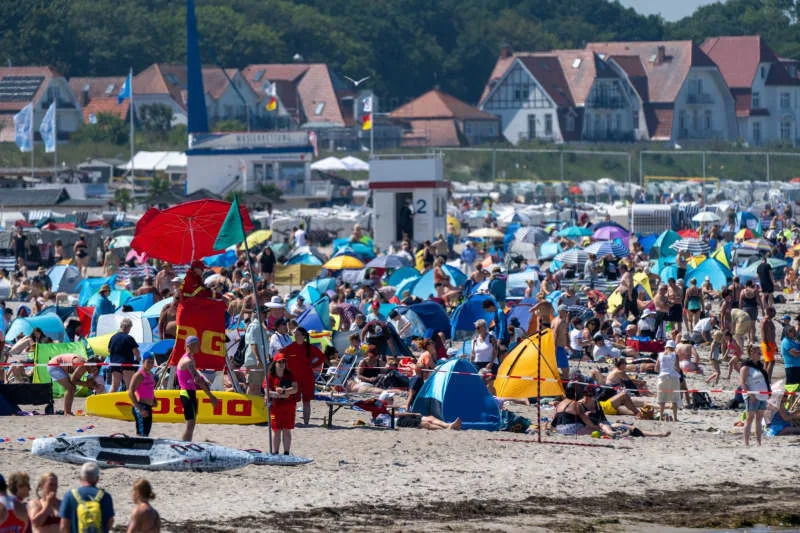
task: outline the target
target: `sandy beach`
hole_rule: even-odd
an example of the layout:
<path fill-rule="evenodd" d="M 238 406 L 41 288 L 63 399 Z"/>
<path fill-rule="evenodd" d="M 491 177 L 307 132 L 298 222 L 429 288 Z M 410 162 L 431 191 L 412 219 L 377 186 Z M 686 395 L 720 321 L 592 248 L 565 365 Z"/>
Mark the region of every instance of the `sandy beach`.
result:
<path fill-rule="evenodd" d="M 678 423 L 647 421 L 638 423 L 644 430 L 673 431 L 671 437 L 611 440 L 550 436 L 545 439 L 562 444 L 536 444 L 534 436 L 503 432 L 391 430 L 354 425 L 357 420 L 369 421 L 368 413 L 344 410 L 335 417 L 333 430 L 321 426 L 326 404 L 313 402 L 312 427 L 296 429 L 293 453 L 314 458 L 312 465 L 294 468 L 253 466 L 220 474 L 149 472 L 120 468 L 103 471 L 101 483 L 115 498 L 118 523 L 128 522 L 130 485 L 139 477 L 149 478 L 157 495 L 155 503 L 171 531 L 234 531 L 344 529 L 360 531 L 391 530 L 590 530 L 649 529 L 654 524 L 688 527 L 735 527 L 755 523 L 800 524 L 794 501 L 795 484 L 800 467 L 800 437 L 767 438 L 763 447 L 743 448 L 740 428 L 734 428 L 734 410 L 680 411 Z M 94 417 L 29 416 L 4 417 L 0 437 L 22 437 L 75 432 L 79 426 L 95 425 L 87 434 L 134 433 L 133 424 Z M 29 442 L 0 443 L 0 472 L 26 471 L 33 476 L 52 470 L 61 479 L 61 492 L 77 482 L 77 467 L 31 456 Z M 200 425 L 194 438 L 240 448 L 267 448 L 266 427 Z M 182 426 L 178 424 L 156 424 L 150 436 L 179 439 Z M 515 412 L 535 419 L 535 407 L 513 406 Z M 730 395 L 715 395 L 716 402 L 728 401 Z M 612 419 L 634 421 L 631 416 Z M 699 378 L 689 384 L 699 386 Z"/>

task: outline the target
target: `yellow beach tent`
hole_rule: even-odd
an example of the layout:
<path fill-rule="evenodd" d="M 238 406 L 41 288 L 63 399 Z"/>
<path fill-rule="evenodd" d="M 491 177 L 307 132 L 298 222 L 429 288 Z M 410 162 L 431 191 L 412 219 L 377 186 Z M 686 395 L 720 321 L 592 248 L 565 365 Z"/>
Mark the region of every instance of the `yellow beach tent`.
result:
<path fill-rule="evenodd" d="M 537 379 L 541 381 L 540 396 L 564 396 L 564 390 L 556 364 L 555 347 L 552 329 L 542 330 L 541 336 L 537 334 L 528 337 L 519 343 L 504 359 L 499 368 L 495 382 L 496 396 L 500 398 L 528 398 L 537 397 L 538 386 Z M 522 377 L 535 379 L 520 379 Z"/>

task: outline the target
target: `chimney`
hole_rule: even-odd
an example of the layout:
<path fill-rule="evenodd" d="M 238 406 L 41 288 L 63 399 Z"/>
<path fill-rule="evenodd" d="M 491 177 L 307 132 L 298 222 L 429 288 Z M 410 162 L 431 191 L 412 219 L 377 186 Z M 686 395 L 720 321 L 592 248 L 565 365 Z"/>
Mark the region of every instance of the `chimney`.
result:
<path fill-rule="evenodd" d="M 513 51 L 510 45 L 505 45 L 501 47 L 500 56 L 500 58 L 504 58 L 503 59 L 511 57 L 513 53 Z"/>
<path fill-rule="evenodd" d="M 665 47 L 664 45 L 658 45 L 657 48 L 656 55 L 655 64 L 662 64 L 665 60 L 666 56 Z"/>

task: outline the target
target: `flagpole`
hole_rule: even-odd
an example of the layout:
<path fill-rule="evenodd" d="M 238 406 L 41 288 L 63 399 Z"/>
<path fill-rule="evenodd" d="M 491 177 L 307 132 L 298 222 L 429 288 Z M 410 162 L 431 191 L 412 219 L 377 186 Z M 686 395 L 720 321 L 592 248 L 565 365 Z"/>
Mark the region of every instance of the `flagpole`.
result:
<path fill-rule="evenodd" d="M 30 130 L 31 152 L 31 176 L 32 180 L 35 179 L 34 173 L 35 165 L 35 135 L 34 131 L 35 115 L 35 109 L 32 105 L 30 113 Z"/>
<path fill-rule="evenodd" d="M 131 183 L 133 183 L 134 171 L 134 145 L 135 125 L 134 102 L 133 77 L 132 76 L 132 67 L 130 67 L 128 80 L 130 81 L 129 94 L 130 118 L 130 173 Z"/>
<path fill-rule="evenodd" d="M 57 159 L 57 98 L 54 99 L 53 129 L 54 151 L 54 183 L 58 182 L 57 181 L 58 166 Z"/>
<path fill-rule="evenodd" d="M 261 314 L 261 304 L 259 300 L 256 278 L 254 274 L 252 262 L 242 217 L 239 214 L 239 218 L 242 234 L 244 237 L 244 245 L 246 254 L 248 269 L 252 283 L 256 313 L 256 318 L 258 321 L 262 344 L 268 350 L 268 344 L 264 336 L 264 325 Z M 266 398 L 267 420 L 269 447 L 270 456 L 274 453 L 273 446 L 273 434 L 272 436 L 270 413 L 271 401 L 269 395 L 269 386 L 268 363 L 266 353 L 261 361 L 265 370 L 266 384 Z M 238 199 L 235 195 L 234 200 L 238 207 Z M 257 349 L 256 353 L 261 357 Z"/>

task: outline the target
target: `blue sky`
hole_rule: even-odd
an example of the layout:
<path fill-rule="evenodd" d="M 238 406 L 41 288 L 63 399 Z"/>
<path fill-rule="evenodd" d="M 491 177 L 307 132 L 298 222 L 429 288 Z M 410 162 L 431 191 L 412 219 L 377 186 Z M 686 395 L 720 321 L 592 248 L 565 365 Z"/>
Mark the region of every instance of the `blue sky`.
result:
<path fill-rule="evenodd" d="M 721 0 L 619 0 L 621 4 L 627 7 L 632 7 L 641 13 L 646 15 L 653 14 L 659 14 L 667 20 L 672 21 L 678 20 L 693 13 L 696 8 L 703 5 L 714 3 Z"/>

